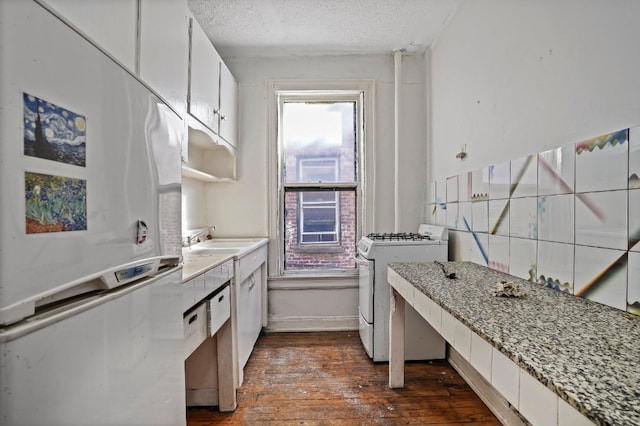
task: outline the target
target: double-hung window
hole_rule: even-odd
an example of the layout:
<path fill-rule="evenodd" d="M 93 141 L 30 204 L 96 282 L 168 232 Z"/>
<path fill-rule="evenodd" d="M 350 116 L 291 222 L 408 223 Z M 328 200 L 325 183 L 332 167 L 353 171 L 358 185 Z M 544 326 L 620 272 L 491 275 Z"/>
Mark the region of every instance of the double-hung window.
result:
<path fill-rule="evenodd" d="M 280 268 L 282 272 L 307 272 L 311 270 L 338 271 L 354 271 L 354 257 L 361 224 L 362 184 L 363 90 L 311 91 L 277 91 L 276 96 L 278 107 L 277 145 L 278 171 L 278 230 L 280 250 Z"/>

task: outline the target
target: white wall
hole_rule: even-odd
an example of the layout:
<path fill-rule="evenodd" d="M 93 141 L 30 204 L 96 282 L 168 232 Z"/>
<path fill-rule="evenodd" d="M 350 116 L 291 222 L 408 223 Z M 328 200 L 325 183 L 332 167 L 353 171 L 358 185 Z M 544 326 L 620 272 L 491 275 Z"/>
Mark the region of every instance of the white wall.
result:
<path fill-rule="evenodd" d="M 463 2 L 431 50 L 431 109 L 432 135 L 429 179 L 433 180 L 592 137 L 612 131 L 640 124 L 640 27 L 637 20 L 640 15 L 640 2 L 617 0 L 573 0 L 551 1 L 509 0 L 476 0 Z M 457 160 L 454 155 L 465 142 L 468 149 L 468 158 L 464 161 Z"/>
<path fill-rule="evenodd" d="M 240 86 L 240 117 L 238 163 L 238 181 L 234 183 L 209 185 L 207 189 L 207 207 L 209 220 L 216 226 L 218 236 L 240 236 L 267 235 L 267 193 L 268 139 L 267 130 L 266 79 L 376 79 L 375 139 L 376 149 L 376 220 L 368 229 L 379 231 L 389 231 L 393 229 L 393 167 L 393 98 L 393 59 L 391 54 L 383 56 L 286 57 L 282 58 L 242 59 L 224 58 Z M 402 108 L 405 114 L 403 125 L 401 154 L 406 165 L 401 180 L 402 190 L 402 227 L 408 230 L 416 230 L 420 220 L 423 188 L 426 178 L 424 163 L 425 158 L 424 94 L 422 89 L 424 81 L 424 66 L 422 57 L 406 56 L 403 61 L 404 100 Z"/>
<path fill-rule="evenodd" d="M 182 232 L 184 236 L 186 230 L 198 229 L 207 227 L 211 225 L 208 221 L 207 212 L 205 183 L 201 181 L 182 176 Z"/>
<path fill-rule="evenodd" d="M 367 225 L 367 231 L 390 232 L 394 226 L 394 121 L 394 79 L 393 54 L 372 56 L 333 56 L 224 59 L 239 83 L 240 88 L 239 135 L 237 182 L 207 184 L 204 190 L 191 186 L 185 208 L 190 222 L 199 220 L 190 211 L 199 207 L 199 197 L 206 196 L 206 219 L 209 225 L 216 225 L 216 236 L 268 236 L 268 152 L 266 80 L 303 79 L 375 79 L 375 173 L 375 223 Z M 309 290 L 300 282 L 270 280 L 269 305 L 270 321 L 274 329 L 356 329 L 358 308 L 357 277 L 347 279 L 309 283 Z M 424 95 L 424 63 L 421 57 L 405 56 L 403 60 L 403 74 L 401 152 L 403 166 L 401 177 L 401 229 L 408 231 L 416 230 L 420 222 L 426 178 L 425 110 Z"/>

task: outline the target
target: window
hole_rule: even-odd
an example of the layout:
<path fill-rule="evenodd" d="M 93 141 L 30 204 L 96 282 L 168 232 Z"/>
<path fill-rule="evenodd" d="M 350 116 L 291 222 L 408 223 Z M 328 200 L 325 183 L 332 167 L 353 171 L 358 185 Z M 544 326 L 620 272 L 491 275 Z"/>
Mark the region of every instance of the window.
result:
<path fill-rule="evenodd" d="M 355 267 L 354 258 L 362 217 L 359 208 L 362 196 L 361 168 L 363 123 L 362 114 L 363 91 L 276 91 L 278 108 L 277 147 L 278 170 L 278 228 L 281 272 L 306 272 L 310 270 L 339 271 L 353 271 Z"/>
<path fill-rule="evenodd" d="M 336 193 L 328 192 L 301 192 L 299 196 L 300 214 L 299 228 L 301 233 L 299 240 L 301 244 L 338 243 L 338 231 L 340 227 L 339 200 Z M 338 160 L 334 158 L 327 159 L 299 159 L 299 175 L 304 182 L 332 182 L 337 181 Z"/>

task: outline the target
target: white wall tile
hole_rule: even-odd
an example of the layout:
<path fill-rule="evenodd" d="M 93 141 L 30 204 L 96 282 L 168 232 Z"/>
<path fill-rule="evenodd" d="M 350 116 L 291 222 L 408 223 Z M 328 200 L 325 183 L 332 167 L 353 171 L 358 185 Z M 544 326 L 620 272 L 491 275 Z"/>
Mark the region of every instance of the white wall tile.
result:
<path fill-rule="evenodd" d="M 489 200 L 489 233 L 497 235 L 509 236 L 510 229 L 509 212 L 510 200 L 506 199 L 501 199 L 497 200 Z"/>
<path fill-rule="evenodd" d="M 511 199 L 509 208 L 510 222 L 510 236 L 522 238 L 537 239 L 537 197 L 528 197 L 524 198 Z"/>
<path fill-rule="evenodd" d="M 628 190 L 629 212 L 629 249 L 636 252 L 640 252 L 640 189 Z"/>
<path fill-rule="evenodd" d="M 441 326 L 440 333 L 445 340 L 450 344 L 453 344 L 454 340 L 455 326 L 455 319 L 447 310 L 441 310 Z"/>
<path fill-rule="evenodd" d="M 489 235 L 489 241 L 488 250 L 489 262 L 488 266 L 492 269 L 507 273 L 509 273 L 509 243 L 510 239 L 508 237 L 495 235 Z"/>
<path fill-rule="evenodd" d="M 538 160 L 538 195 L 552 195 L 573 193 L 575 186 L 575 144 L 571 144 L 539 153 Z"/>
<path fill-rule="evenodd" d="M 443 178 L 441 179 L 436 180 L 436 203 L 446 203 L 446 179 Z"/>
<path fill-rule="evenodd" d="M 459 204 L 459 225 L 458 229 L 469 231 L 473 230 L 473 217 L 472 202 L 464 202 Z"/>
<path fill-rule="evenodd" d="M 554 288 L 555 290 L 564 291 L 573 294 L 574 256 L 574 245 L 570 244 L 556 243 L 552 242 L 538 241 L 538 251 L 537 272 L 538 282 L 548 287 Z"/>
<path fill-rule="evenodd" d="M 474 232 L 478 232 L 487 233 L 489 227 L 488 210 L 488 206 L 489 202 L 486 200 L 484 201 L 476 201 L 472 202 L 472 211 L 473 217 L 472 224 L 473 222 L 472 228 Z"/>
<path fill-rule="evenodd" d="M 470 363 L 487 381 L 491 381 L 492 345 L 477 334 L 472 332 L 471 337 Z"/>
<path fill-rule="evenodd" d="M 510 161 L 506 161 L 501 163 L 489 166 L 488 172 L 489 176 L 489 199 L 493 200 L 496 199 L 508 199 L 510 196 L 511 181 L 510 180 Z"/>
<path fill-rule="evenodd" d="M 459 224 L 459 203 L 447 203 L 446 216 L 446 221 L 447 225 L 450 230 L 455 230 L 460 229 Z"/>
<path fill-rule="evenodd" d="M 640 253 L 632 252 L 627 253 L 629 257 L 628 276 L 627 303 L 627 311 L 636 315 L 640 315 Z"/>
<path fill-rule="evenodd" d="M 515 198 L 537 196 L 537 154 L 533 154 L 528 156 L 518 158 L 511 161 L 511 170 L 510 177 L 512 188 L 511 198 Z"/>
<path fill-rule="evenodd" d="M 436 205 L 435 218 L 435 224 L 443 226 L 446 225 L 446 207 L 447 207 L 446 203 L 441 203 Z"/>
<path fill-rule="evenodd" d="M 519 396 L 520 378 L 519 369 L 517 365 L 494 347 L 492 351 L 491 383 L 496 390 L 512 405 L 518 410 L 519 405 Z"/>
<path fill-rule="evenodd" d="M 628 247 L 627 231 L 627 191 L 609 191 L 580 194 L 576 196 L 575 233 L 575 244 L 624 250 Z"/>
<path fill-rule="evenodd" d="M 458 202 L 458 175 L 446 178 L 446 199 L 447 203 L 454 202 Z"/>
<path fill-rule="evenodd" d="M 487 266 L 488 264 L 488 234 L 484 233 L 472 233 L 472 244 L 470 248 L 470 261 L 480 265 Z"/>
<path fill-rule="evenodd" d="M 595 424 L 566 402 L 560 398 L 558 398 L 558 426 L 591 426 L 595 425 Z"/>
<path fill-rule="evenodd" d="M 439 208 L 437 204 L 428 204 L 426 208 L 425 217 L 426 223 L 431 224 L 437 224 L 437 212 L 438 208 Z"/>
<path fill-rule="evenodd" d="M 640 127 L 635 127 L 630 129 L 629 130 L 629 179 L 628 184 L 630 189 L 640 189 Z"/>
<path fill-rule="evenodd" d="M 459 202 L 470 202 L 472 198 L 472 172 L 466 172 L 458 175 L 459 195 Z"/>
<path fill-rule="evenodd" d="M 574 244 L 575 232 L 575 199 L 573 194 L 566 195 L 538 196 L 538 239 L 541 240 L 567 243 Z"/>
<path fill-rule="evenodd" d="M 590 247 L 575 245 L 575 265 L 574 294 L 621 310 L 626 310 L 627 278 L 627 253 L 624 251 Z"/>
<path fill-rule="evenodd" d="M 518 238 L 510 238 L 510 251 L 509 264 L 510 274 L 528 280 L 535 280 L 537 276 L 536 268 L 537 256 L 537 241 L 533 240 Z"/>
<path fill-rule="evenodd" d="M 472 200 L 484 200 L 488 199 L 489 189 L 489 182 L 488 167 L 483 167 L 485 168 L 474 170 L 472 173 Z"/>
<path fill-rule="evenodd" d="M 437 182 L 433 181 L 429 183 L 427 191 L 427 203 L 430 204 L 435 204 L 436 202 L 436 183 Z"/>
<path fill-rule="evenodd" d="M 464 324 L 460 321 L 454 317 L 454 336 L 453 345 L 456 350 L 467 362 L 470 358 L 471 344 L 471 330 Z"/>
<path fill-rule="evenodd" d="M 430 320 L 429 322 L 436 332 L 442 335 L 442 310 L 441 306 L 432 301 L 430 312 Z"/>
<path fill-rule="evenodd" d="M 576 144 L 576 192 L 587 192 L 626 189 L 628 185 L 628 157 L 629 153 L 628 130 L 621 131 L 607 134 L 585 141 Z"/>
<path fill-rule="evenodd" d="M 519 408 L 520 413 L 534 426 L 548 426 L 557 424 L 558 414 L 558 396 L 552 391 L 522 369 L 520 371 L 520 394 L 519 399 L 520 403 Z"/>

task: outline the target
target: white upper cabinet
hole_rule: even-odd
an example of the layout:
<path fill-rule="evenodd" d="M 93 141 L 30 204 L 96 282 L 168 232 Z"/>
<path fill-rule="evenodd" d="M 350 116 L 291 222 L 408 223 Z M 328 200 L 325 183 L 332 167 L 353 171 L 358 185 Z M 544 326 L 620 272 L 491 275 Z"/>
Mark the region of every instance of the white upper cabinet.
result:
<path fill-rule="evenodd" d="M 138 4 L 138 0 L 98 1 L 60 0 L 45 0 L 41 3 L 48 5 L 55 14 L 63 18 L 83 33 L 126 68 L 134 74 L 136 70 L 136 51 Z"/>
<path fill-rule="evenodd" d="M 189 24 L 188 7 L 185 0 L 160 1 L 156 0 L 140 0 L 140 44 L 139 77 L 163 98 L 181 117 L 185 118 L 187 109 L 189 42 Z M 120 2 L 108 2 L 116 4 Z"/>
<path fill-rule="evenodd" d="M 220 66 L 221 60 L 219 55 L 202 29 L 195 20 L 191 18 L 191 53 L 189 99 L 189 113 L 218 135 L 219 110 L 220 112 L 219 102 Z"/>
<path fill-rule="evenodd" d="M 221 63 L 220 82 L 220 114 L 219 135 L 231 145 L 237 148 L 237 133 L 238 93 L 238 84 L 225 63 Z"/>

